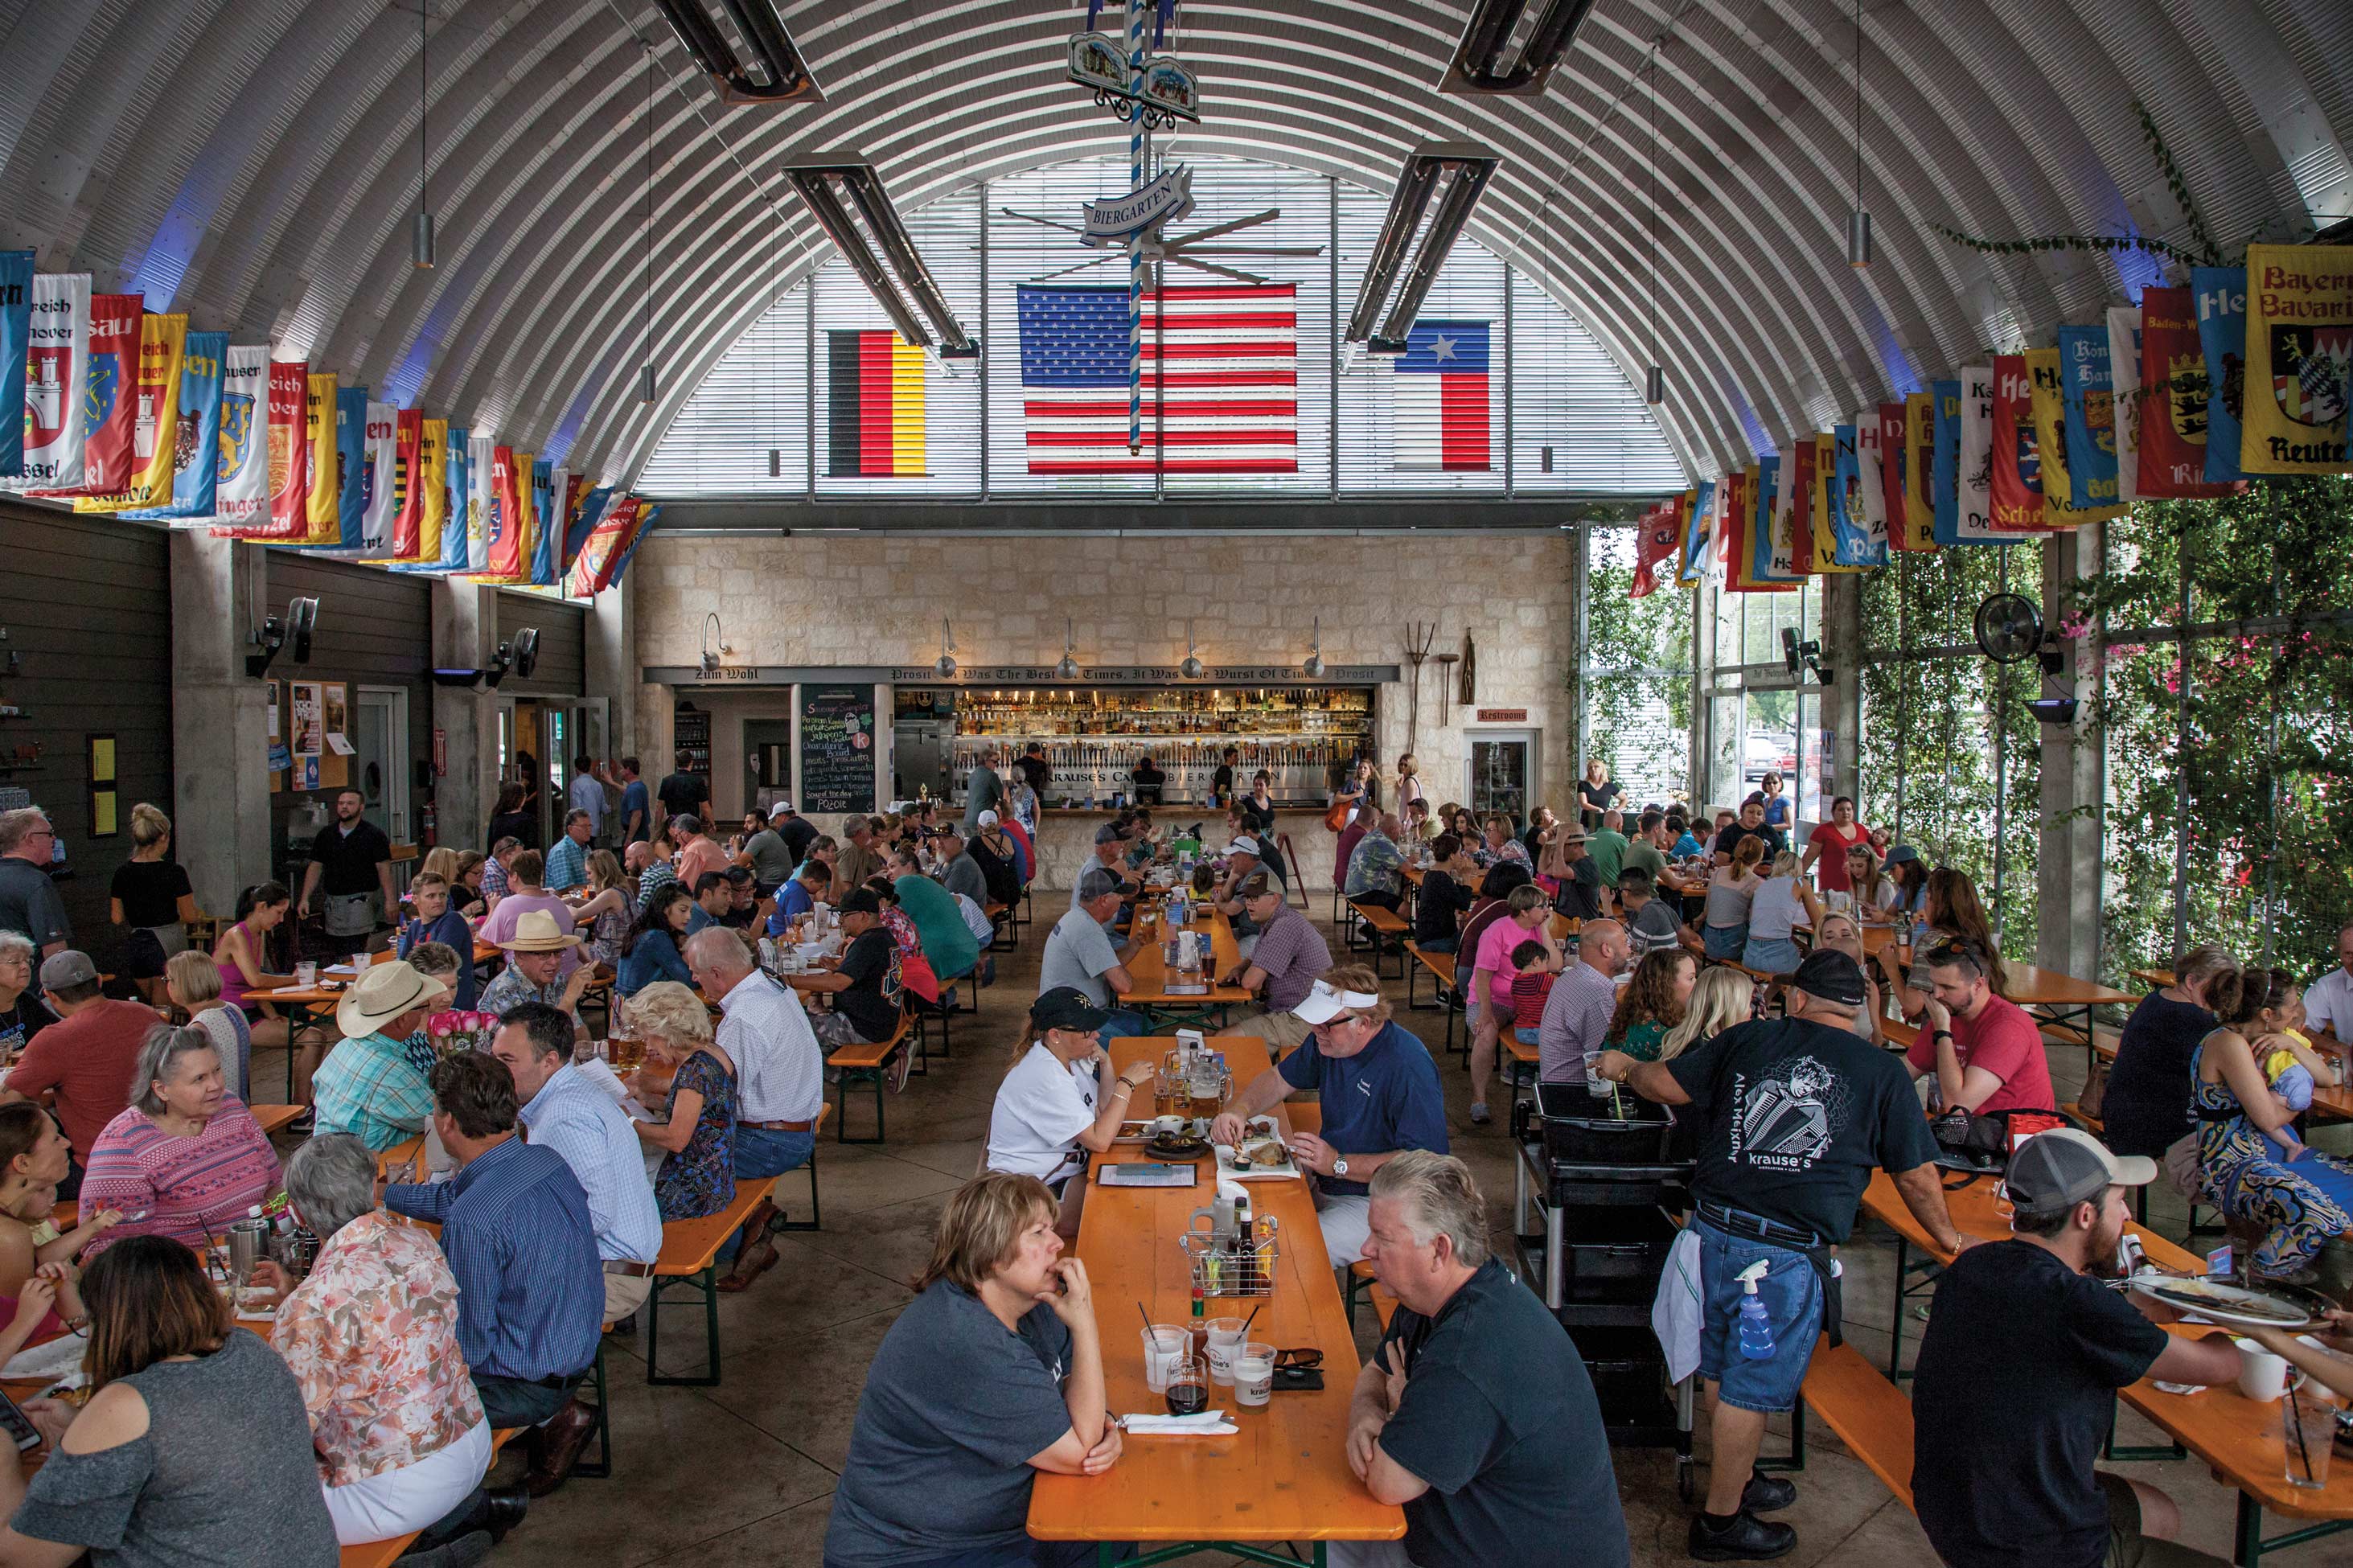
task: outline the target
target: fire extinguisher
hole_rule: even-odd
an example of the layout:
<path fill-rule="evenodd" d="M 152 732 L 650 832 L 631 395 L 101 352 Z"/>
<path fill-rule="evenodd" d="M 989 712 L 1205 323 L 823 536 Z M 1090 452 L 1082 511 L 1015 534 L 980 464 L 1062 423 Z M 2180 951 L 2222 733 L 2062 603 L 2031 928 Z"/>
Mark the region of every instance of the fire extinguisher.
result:
<path fill-rule="evenodd" d="M 437 814 L 434 803 L 429 800 L 422 805 L 419 816 L 420 839 L 423 847 L 429 849 L 437 846 Z"/>

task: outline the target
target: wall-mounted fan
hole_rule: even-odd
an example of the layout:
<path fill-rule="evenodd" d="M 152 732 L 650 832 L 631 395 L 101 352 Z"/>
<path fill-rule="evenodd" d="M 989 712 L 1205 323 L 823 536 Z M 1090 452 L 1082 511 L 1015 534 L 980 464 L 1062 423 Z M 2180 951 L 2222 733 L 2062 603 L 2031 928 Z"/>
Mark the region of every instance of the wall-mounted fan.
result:
<path fill-rule="evenodd" d="M 2042 647 L 2043 628 L 2041 612 L 2033 601 L 2015 593 L 1999 593 L 1984 598 L 1976 610 L 1973 625 L 1976 642 L 1985 656 L 2000 665 L 2018 664 L 2036 656 Z"/>

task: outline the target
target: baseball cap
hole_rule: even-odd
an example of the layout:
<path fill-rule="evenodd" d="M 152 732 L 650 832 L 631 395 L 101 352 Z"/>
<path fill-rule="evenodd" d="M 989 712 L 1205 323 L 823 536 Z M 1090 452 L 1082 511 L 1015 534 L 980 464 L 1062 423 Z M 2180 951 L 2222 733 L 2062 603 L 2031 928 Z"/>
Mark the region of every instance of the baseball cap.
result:
<path fill-rule="evenodd" d="M 1116 823 L 1106 823 L 1098 827 L 1093 841 L 1097 846 L 1123 841 L 1124 836 L 1120 827 Z"/>
<path fill-rule="evenodd" d="M 848 893 L 839 904 L 839 912 L 844 914 L 853 913 L 880 914 L 881 905 L 878 897 L 871 889 L 861 887 Z"/>
<path fill-rule="evenodd" d="M 1850 955 L 1835 950 L 1823 949 L 1811 952 L 1797 969 L 1792 982 L 1797 989 L 1827 1001 L 1848 1006 L 1861 1006 L 1866 1000 L 1866 986 L 1860 968 Z"/>
<path fill-rule="evenodd" d="M 1077 889 L 1079 900 L 1088 901 L 1117 892 L 1121 885 L 1120 879 L 1101 867 L 1094 865 L 1082 873 Z"/>
<path fill-rule="evenodd" d="M 768 815 L 770 820 L 794 814 L 794 808 L 789 801 L 781 799 L 771 805 Z"/>
<path fill-rule="evenodd" d="M 1380 998 L 1376 994 L 1340 991 L 1321 980 L 1314 983 L 1308 995 L 1292 1010 L 1293 1015 L 1313 1026 L 1326 1023 L 1344 1011 L 1369 1009 L 1378 1005 Z"/>
<path fill-rule="evenodd" d="M 69 950 L 55 953 L 42 962 L 39 971 L 39 983 L 44 991 L 57 991 L 78 985 L 96 983 L 100 977 L 92 961 L 87 954 L 78 951 Z"/>
<path fill-rule="evenodd" d="M 1891 847 L 1885 859 L 1885 864 L 1891 867 L 1895 865 L 1918 861 L 1920 857 L 1916 849 L 1911 845 L 1899 843 Z"/>
<path fill-rule="evenodd" d="M 2156 1162 L 2147 1157 L 2117 1157 L 2087 1133 L 2074 1129 L 2058 1129 L 2027 1138 L 2010 1157 L 2005 1179 L 2007 1194 L 2020 1213 L 2048 1215 L 2064 1212 L 2079 1203 L 2094 1200 L 2109 1185 L 2139 1186 L 2151 1183 L 2157 1175 Z"/>
<path fill-rule="evenodd" d="M 1254 857 L 1262 857 L 1261 847 L 1257 838 L 1248 835 L 1241 835 L 1235 837 L 1227 847 L 1226 854 L 1246 854 Z"/>
<path fill-rule="evenodd" d="M 1056 1028 L 1078 1031 L 1098 1031 L 1110 1021 L 1110 1015 L 1097 1006 L 1085 993 L 1074 987 L 1061 986 L 1042 992 L 1030 1007 L 1029 1019 L 1032 1026 L 1040 1030 Z"/>
<path fill-rule="evenodd" d="M 978 814 L 976 820 L 977 825 L 985 828 L 998 826 L 1002 820 L 999 814 L 993 810 L 985 810 Z"/>

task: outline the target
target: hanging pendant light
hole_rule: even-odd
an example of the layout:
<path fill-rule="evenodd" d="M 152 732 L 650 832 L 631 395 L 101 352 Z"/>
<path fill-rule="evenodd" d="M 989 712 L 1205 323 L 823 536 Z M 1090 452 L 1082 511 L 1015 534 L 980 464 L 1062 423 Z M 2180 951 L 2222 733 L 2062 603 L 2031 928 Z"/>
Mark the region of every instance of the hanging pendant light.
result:
<path fill-rule="evenodd" d="M 1204 673 L 1204 666 L 1198 657 L 1192 621 L 1188 617 L 1187 627 L 1187 654 L 1180 665 L 1180 674 L 1187 679 L 1200 679 Z"/>
<path fill-rule="evenodd" d="M 1663 403 L 1665 384 L 1658 350 L 1658 127 L 1657 54 L 1654 47 L 1650 63 L 1651 88 L 1650 202 L 1650 355 L 1644 381 L 1644 401 L 1652 406 Z"/>
<path fill-rule="evenodd" d="M 957 664 L 954 657 L 955 645 L 948 618 L 943 617 L 943 646 L 941 654 L 934 665 L 935 675 L 944 679 L 951 679 L 956 675 Z"/>
<path fill-rule="evenodd" d="M 1303 666 L 1303 674 L 1310 679 L 1321 679 L 1326 668 L 1321 650 L 1320 633 L 1320 615 L 1314 620 L 1314 639 L 1311 654 Z"/>
<path fill-rule="evenodd" d="M 1852 268 L 1866 268 L 1873 260 L 1872 217 L 1863 202 L 1862 82 L 1862 23 L 1861 0 L 1856 0 L 1853 25 L 1854 68 L 1853 103 L 1854 107 L 1854 201 L 1847 224 L 1847 258 Z"/>
<path fill-rule="evenodd" d="M 419 61 L 420 81 L 419 121 L 420 172 L 419 209 L 414 218 L 412 238 L 412 266 L 417 269 L 432 269 L 436 264 L 435 220 L 427 201 L 427 49 L 428 4 L 419 3 Z"/>
<path fill-rule="evenodd" d="M 1065 682 L 1075 681 L 1080 677 L 1080 667 L 1074 657 L 1074 634 L 1071 619 L 1066 616 L 1066 640 L 1064 653 L 1055 670 L 1057 679 Z"/>
<path fill-rule="evenodd" d="M 640 42 L 645 53 L 647 100 L 645 258 L 645 358 L 640 369 L 638 398 L 641 403 L 651 405 L 658 397 L 658 379 L 653 359 L 653 318 L 655 248 L 654 229 L 654 65 L 650 42 Z"/>

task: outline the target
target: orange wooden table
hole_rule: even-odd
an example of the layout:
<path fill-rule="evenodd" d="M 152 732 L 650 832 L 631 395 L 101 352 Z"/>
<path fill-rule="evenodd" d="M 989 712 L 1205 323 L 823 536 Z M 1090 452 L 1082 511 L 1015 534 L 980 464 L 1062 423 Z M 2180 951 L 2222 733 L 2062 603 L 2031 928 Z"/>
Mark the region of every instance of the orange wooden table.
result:
<path fill-rule="evenodd" d="M 1168 991 L 1169 980 L 1162 942 L 1172 937 L 1160 908 L 1139 907 L 1134 921 L 1137 948 L 1125 965 L 1135 989 L 1118 994 L 1119 1005 L 1141 1011 L 1154 1025 L 1205 1023 L 1214 1013 L 1221 1023 L 1229 1007 L 1252 1003 L 1256 994 L 1241 987 L 1215 984 L 1216 978 L 1240 963 L 1239 946 L 1227 916 L 1212 908 L 1203 907 L 1187 929 L 1208 937 L 1210 951 L 1204 958 L 1201 974 L 1208 987 L 1200 992 L 1178 993 Z"/>
<path fill-rule="evenodd" d="M 1213 1388 L 1212 1407 L 1225 1410 L 1239 1431 L 1230 1436 L 1130 1436 L 1118 1465 L 1100 1477 L 1037 1476 L 1027 1529 L 1039 1541 L 1101 1541 L 1106 1565 L 1119 1543 L 1143 1542 L 1145 1564 L 1206 1550 L 1289 1568 L 1288 1542 L 1314 1542 L 1313 1563 L 1323 1564 L 1326 1540 L 1399 1540 L 1406 1530 L 1401 1510 L 1376 1502 L 1351 1471 L 1345 1454 L 1349 1406 L 1360 1363 L 1304 1180 L 1249 1183 L 1253 1211 L 1280 1221 L 1275 1289 L 1263 1299 L 1213 1300 L 1209 1315 L 1246 1317 L 1259 1304 L 1250 1338 L 1282 1349 L 1313 1347 L 1324 1352 L 1322 1391 L 1277 1392 L 1266 1407 L 1240 1407 L 1230 1388 Z M 1204 1156 L 1197 1186 L 1173 1189 L 1090 1187 L 1077 1248 L 1090 1273 L 1103 1340 L 1107 1399 L 1115 1414 L 1160 1414 L 1166 1402 L 1145 1387 L 1138 1303 L 1156 1324 L 1189 1321 L 1190 1279 L 1179 1241 L 1193 1212 L 1215 1197 L 1214 1161 Z M 1263 1041 L 1229 1035 L 1210 1039 L 1210 1047 L 1223 1052 L 1238 1086 L 1249 1082 L 1270 1065 Z M 1114 1038 L 1108 1046 L 1115 1067 L 1157 1060 L 1177 1042 L 1171 1037 Z M 1107 1162 L 1145 1159 L 1135 1145 L 1115 1145 Z"/>
<path fill-rule="evenodd" d="M 307 1108 L 290 1104 L 248 1104 L 248 1109 L 265 1135 L 272 1134 L 288 1126 L 301 1116 Z"/>

